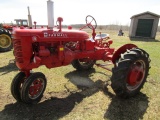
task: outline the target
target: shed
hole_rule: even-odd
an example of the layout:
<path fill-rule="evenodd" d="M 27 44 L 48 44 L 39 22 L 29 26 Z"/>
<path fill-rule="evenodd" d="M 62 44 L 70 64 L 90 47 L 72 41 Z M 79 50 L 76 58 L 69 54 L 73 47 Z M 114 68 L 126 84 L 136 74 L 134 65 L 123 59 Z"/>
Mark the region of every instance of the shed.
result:
<path fill-rule="evenodd" d="M 131 20 L 129 33 L 129 37 L 132 38 L 138 37 L 149 38 L 155 39 L 158 26 L 160 15 L 147 11 L 148 12 L 144 12 L 133 16 L 132 15 Z"/>

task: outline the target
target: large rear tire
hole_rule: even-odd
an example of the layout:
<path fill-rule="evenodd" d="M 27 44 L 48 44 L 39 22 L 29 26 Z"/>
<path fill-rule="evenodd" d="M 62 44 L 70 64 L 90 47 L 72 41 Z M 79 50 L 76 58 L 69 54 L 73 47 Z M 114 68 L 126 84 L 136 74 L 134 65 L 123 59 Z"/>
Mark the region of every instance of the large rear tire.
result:
<path fill-rule="evenodd" d="M 76 69 L 81 71 L 84 70 L 88 70 L 92 68 L 96 61 L 94 60 L 90 60 L 86 58 L 87 59 L 79 59 L 72 61 L 72 66 Z"/>
<path fill-rule="evenodd" d="M 32 73 L 25 81 L 22 87 L 21 94 L 21 98 L 23 102 L 30 104 L 35 104 L 39 102 L 43 96 L 44 90 L 45 92 L 46 85 L 47 83 L 46 78 L 44 74 L 40 72 L 36 72 L 38 73 Z"/>
<path fill-rule="evenodd" d="M 12 49 L 12 41 L 10 32 L 8 30 L 4 29 L 1 28 L 0 31 L 0 52 L 4 52 L 9 51 Z"/>
<path fill-rule="evenodd" d="M 121 54 L 121 57 L 117 60 L 113 69 L 112 68 L 111 86 L 114 91 L 116 94 L 118 96 L 122 98 L 128 98 L 134 96 L 139 93 L 141 89 L 146 81 L 148 74 L 150 66 L 150 61 L 148 53 L 147 53 L 143 50 L 138 48 L 134 48 L 130 50 L 128 50 L 123 54 Z"/>

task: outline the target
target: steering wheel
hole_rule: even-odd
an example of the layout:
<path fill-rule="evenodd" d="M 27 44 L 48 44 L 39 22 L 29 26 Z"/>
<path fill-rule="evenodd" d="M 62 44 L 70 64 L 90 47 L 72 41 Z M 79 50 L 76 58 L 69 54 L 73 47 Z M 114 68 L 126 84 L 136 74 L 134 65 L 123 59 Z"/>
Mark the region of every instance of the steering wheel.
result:
<path fill-rule="evenodd" d="M 91 29 L 94 29 L 92 28 L 96 29 L 97 25 L 97 23 L 95 19 L 90 15 L 86 16 L 86 22 L 87 26 Z"/>

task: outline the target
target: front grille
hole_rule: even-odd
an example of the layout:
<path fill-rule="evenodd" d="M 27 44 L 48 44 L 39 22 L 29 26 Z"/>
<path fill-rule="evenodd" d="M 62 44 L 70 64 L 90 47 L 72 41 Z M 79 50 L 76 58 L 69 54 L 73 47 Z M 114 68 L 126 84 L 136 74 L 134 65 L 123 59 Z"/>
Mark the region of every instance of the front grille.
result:
<path fill-rule="evenodd" d="M 16 62 L 20 63 L 24 63 L 23 58 L 22 50 L 21 41 L 18 39 L 13 39 L 14 53 L 15 58 Z"/>

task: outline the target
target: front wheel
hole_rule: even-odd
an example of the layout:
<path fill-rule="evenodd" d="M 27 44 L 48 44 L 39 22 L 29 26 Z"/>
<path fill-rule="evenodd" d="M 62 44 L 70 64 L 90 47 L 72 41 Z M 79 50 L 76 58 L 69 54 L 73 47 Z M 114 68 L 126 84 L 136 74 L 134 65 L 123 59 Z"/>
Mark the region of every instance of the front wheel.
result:
<path fill-rule="evenodd" d="M 83 58 L 85 59 L 79 59 L 72 61 L 72 66 L 76 69 L 81 71 L 82 70 L 87 70 L 92 68 L 96 61 L 95 60 L 91 60 L 87 58 Z"/>
<path fill-rule="evenodd" d="M 21 101 L 21 96 L 20 95 L 22 86 L 26 78 L 26 76 L 24 72 L 19 72 L 14 78 L 12 81 L 11 86 L 11 93 L 14 98 L 18 101 Z"/>
<path fill-rule="evenodd" d="M 22 101 L 29 104 L 38 103 L 41 99 L 45 90 L 46 86 L 47 83 L 46 78 L 44 74 L 40 72 L 36 72 L 38 73 L 32 73 L 25 81 L 22 88 L 21 93 L 21 97 Z"/>
<path fill-rule="evenodd" d="M 117 60 L 113 69 L 112 68 L 111 86 L 114 91 L 116 94 L 118 96 L 122 98 L 126 98 L 134 96 L 139 93 L 141 89 L 146 81 L 148 74 L 150 66 L 149 64 L 150 62 L 149 55 L 143 50 L 138 48 L 134 48 L 130 50 L 129 50 L 123 54 L 121 54 L 121 57 Z"/>

